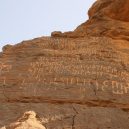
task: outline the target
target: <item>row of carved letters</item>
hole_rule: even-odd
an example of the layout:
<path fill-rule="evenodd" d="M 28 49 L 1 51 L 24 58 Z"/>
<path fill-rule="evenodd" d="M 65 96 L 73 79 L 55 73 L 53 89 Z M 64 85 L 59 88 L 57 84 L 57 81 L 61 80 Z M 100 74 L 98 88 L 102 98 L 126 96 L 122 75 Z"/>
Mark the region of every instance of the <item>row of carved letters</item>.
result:
<path fill-rule="evenodd" d="M 88 65 L 87 64 L 85 65 L 65 65 L 61 62 L 57 63 L 58 62 L 50 62 L 52 63 L 48 62 L 44 61 L 45 62 L 41 61 L 43 62 L 37 62 L 31 63 L 31 67 L 29 69 L 30 74 L 34 75 L 34 73 L 36 77 L 39 76 L 39 77 L 43 75 L 44 74 L 51 74 L 55 72 L 56 74 L 56 72 L 61 74 L 62 72 L 62 74 L 67 71 L 68 72 L 75 75 L 80 74 L 80 75 L 95 74 L 99 76 L 103 76 L 105 74 L 111 77 L 112 79 L 112 77 L 116 77 L 120 78 L 121 76 L 121 80 L 123 78 L 124 80 L 128 80 L 129 79 L 129 75 L 128 72 L 119 70 L 117 68 L 109 66 L 99 65 L 90 65 L 92 64 Z"/>
<path fill-rule="evenodd" d="M 50 77 L 49 79 L 43 78 L 45 79 L 41 81 L 43 82 L 32 83 L 31 84 L 31 80 L 29 80 L 30 82 L 28 82 L 24 80 L 23 81 L 21 85 L 23 85 L 21 86 L 25 85 L 27 89 L 27 87 L 35 85 L 34 87 L 37 87 L 35 86 L 39 84 L 46 85 L 50 85 L 57 86 L 56 90 L 60 84 L 61 87 L 61 85 L 70 86 L 72 85 L 81 87 L 81 89 L 83 89 L 87 87 L 91 87 L 94 88 L 92 87 L 96 88 L 96 90 L 106 91 L 113 92 L 111 93 L 121 95 L 129 93 L 129 83 L 124 83 L 116 81 L 105 80 L 101 81 L 103 80 L 99 81 L 101 80 L 91 80 L 76 78 L 55 78 L 51 79 Z M 6 83 L 5 81 L 7 80 L 4 80 L 5 85 Z M 4 79 L 6 79 L 5 77 Z"/>
<path fill-rule="evenodd" d="M 101 65 L 96 65 L 92 64 L 94 65 L 88 64 L 90 65 L 86 64 L 81 65 L 83 64 L 76 65 L 70 64 L 70 65 L 61 63 L 59 62 L 60 63 L 54 62 L 49 63 L 51 62 L 44 62 L 46 61 L 38 63 L 31 63 L 31 68 L 29 69 L 31 69 L 43 72 L 42 70 L 44 70 L 44 68 L 56 70 L 60 68 L 62 69 L 73 70 L 71 69 L 77 70 L 81 70 L 90 71 L 88 70 L 92 71 L 90 70 L 96 71 L 94 70 L 99 71 L 104 71 L 108 73 L 115 73 L 113 74 L 118 73 L 118 75 L 120 71 L 118 71 L 116 67 L 107 66 Z"/>
<path fill-rule="evenodd" d="M 45 41 L 49 44 L 63 44 L 70 45 L 68 44 L 73 43 L 71 45 L 75 43 L 76 43 L 79 47 L 81 43 L 83 43 L 88 44 L 89 47 L 89 43 L 90 45 L 91 43 L 94 42 L 96 43 L 98 40 L 100 45 L 100 43 L 104 44 L 108 44 L 106 45 L 111 44 L 111 40 L 108 40 L 104 38 L 103 39 L 98 37 L 94 37 L 92 38 L 87 38 L 84 39 L 74 40 L 63 38 L 44 38 L 44 42 Z M 46 44 L 47 43 L 42 43 L 44 44 L 40 44 L 40 47 Z M 88 39 L 88 43 L 87 40 L 87 39 Z"/>
<path fill-rule="evenodd" d="M 3 63 L 0 63 L 0 74 L 4 72 L 8 72 L 12 69 L 12 65 L 8 65 Z"/>
<path fill-rule="evenodd" d="M 116 81 L 106 80 L 90 80 L 78 78 L 70 78 L 64 77 L 66 78 L 60 77 L 56 78 L 45 78 L 40 82 L 39 83 L 39 84 L 48 85 L 54 85 L 52 86 L 56 85 L 55 86 L 63 85 L 68 86 L 72 85 L 77 86 L 83 86 L 83 87 L 87 86 L 92 87 L 93 85 L 96 89 L 97 90 L 108 91 L 112 91 L 113 94 L 125 94 L 129 93 L 129 83 L 120 82 Z M 21 84 L 24 85 L 29 85 L 29 82 L 27 82 L 24 80 L 25 81 Z M 34 84 L 36 85 L 35 82 Z M 37 83 L 38 85 L 38 82 Z"/>
<path fill-rule="evenodd" d="M 77 62 L 84 63 L 84 61 L 82 60 L 80 60 L 81 54 L 79 55 L 77 55 L 72 58 L 70 55 L 70 57 L 66 56 L 68 57 L 57 57 L 59 58 L 55 57 L 48 57 L 50 58 L 46 57 L 41 57 L 37 60 L 39 61 L 33 62 L 32 61 L 33 66 L 35 64 L 44 64 L 44 62 L 48 64 L 49 63 L 53 63 L 57 62 L 58 64 L 63 62 L 67 62 L 70 61 L 70 63 Z M 127 61 L 125 64 L 123 61 L 124 65 L 128 65 Z M 118 60 L 122 62 L 121 58 L 120 60 L 119 58 Z M 112 65 L 112 62 L 110 62 L 110 65 Z M 119 57 L 118 54 L 117 57 Z"/>

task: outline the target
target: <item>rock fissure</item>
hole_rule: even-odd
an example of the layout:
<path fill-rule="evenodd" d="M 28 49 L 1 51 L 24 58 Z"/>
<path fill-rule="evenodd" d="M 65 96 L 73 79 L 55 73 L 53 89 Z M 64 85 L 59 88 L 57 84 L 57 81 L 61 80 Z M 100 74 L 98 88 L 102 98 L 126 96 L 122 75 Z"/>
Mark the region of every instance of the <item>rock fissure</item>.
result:
<path fill-rule="evenodd" d="M 75 120 L 76 116 L 75 114 L 72 118 L 72 129 L 75 129 Z"/>

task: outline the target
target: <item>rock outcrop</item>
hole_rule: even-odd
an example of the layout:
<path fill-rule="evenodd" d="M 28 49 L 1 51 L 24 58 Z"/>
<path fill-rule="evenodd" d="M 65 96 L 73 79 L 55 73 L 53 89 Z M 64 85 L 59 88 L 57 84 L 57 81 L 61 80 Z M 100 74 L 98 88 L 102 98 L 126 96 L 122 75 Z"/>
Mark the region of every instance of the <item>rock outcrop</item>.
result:
<path fill-rule="evenodd" d="M 2 127 L 1 129 L 46 129 L 41 123 L 41 122 L 37 120 L 40 119 L 35 117 L 37 117 L 35 112 L 31 111 L 27 111 L 29 112 L 25 112 L 24 115 L 15 122 L 6 127 Z"/>
<path fill-rule="evenodd" d="M 93 5 L 89 11 L 89 20 L 85 23 L 81 25 L 73 32 L 68 32 L 64 33 L 58 32 L 53 32 L 51 37 L 43 37 L 23 42 L 13 46 L 9 45 L 5 46 L 2 53 L 0 55 L 0 129 L 20 129 L 32 127 L 35 129 L 106 129 L 129 129 L 129 44 L 128 37 L 129 39 L 128 20 L 128 4 L 129 0 L 97 0 L 97 2 Z M 120 7 L 120 10 L 116 9 Z"/>
<path fill-rule="evenodd" d="M 89 20 L 82 24 L 73 32 L 67 32 L 59 35 L 57 36 L 64 37 L 70 37 L 77 38 L 81 37 L 94 36 L 98 37 L 104 36 L 109 37 L 115 39 L 119 39 L 128 40 L 129 42 L 129 0 L 97 0 L 93 5 L 88 12 L 89 16 Z"/>

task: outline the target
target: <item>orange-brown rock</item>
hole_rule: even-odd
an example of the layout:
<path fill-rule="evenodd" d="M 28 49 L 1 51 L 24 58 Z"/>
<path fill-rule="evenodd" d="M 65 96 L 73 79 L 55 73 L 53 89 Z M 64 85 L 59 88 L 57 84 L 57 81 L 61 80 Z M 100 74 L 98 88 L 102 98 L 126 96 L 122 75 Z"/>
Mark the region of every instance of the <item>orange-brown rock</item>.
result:
<path fill-rule="evenodd" d="M 97 1 L 92 7 L 89 11 L 88 14 L 89 14 L 89 18 L 94 17 L 96 15 L 106 16 L 112 19 L 118 20 L 126 22 L 129 22 L 129 16 L 128 18 L 129 12 L 129 0 L 97 0 Z"/>
<path fill-rule="evenodd" d="M 0 55 L 0 128 L 11 129 L 20 129 L 32 127 L 35 129 L 40 129 L 44 128 L 49 129 L 129 129 L 129 46 L 128 35 L 125 36 L 125 31 L 129 32 L 125 26 L 125 25 L 129 26 L 126 17 L 122 17 L 113 15 L 115 11 L 113 11 L 111 6 L 114 6 L 114 10 L 117 4 L 120 6 L 123 4 L 118 4 L 120 0 L 109 1 L 103 0 L 98 0 L 92 7 L 89 12 L 90 20 L 78 27 L 74 32 L 60 33 L 62 32 L 53 32 L 52 37 L 43 37 L 23 42 L 13 46 L 8 45 L 3 48 L 3 51 Z M 115 33 L 122 24 L 124 27 L 120 33 L 120 35 Z M 105 32 L 101 33 L 103 30 L 106 26 Z M 107 7 L 109 10 L 105 11 Z M 121 15 L 122 12 L 118 14 Z M 90 32 L 88 33 L 88 28 Z"/>
<path fill-rule="evenodd" d="M 61 34 L 63 35 L 57 35 L 60 37 L 71 37 L 75 38 L 91 36 L 99 36 L 99 37 L 103 36 L 110 37 L 114 39 L 119 39 L 128 40 L 129 42 L 129 0 L 97 0 L 93 5 L 88 12 L 89 16 L 89 20 L 82 24 L 73 32 L 68 32 Z"/>

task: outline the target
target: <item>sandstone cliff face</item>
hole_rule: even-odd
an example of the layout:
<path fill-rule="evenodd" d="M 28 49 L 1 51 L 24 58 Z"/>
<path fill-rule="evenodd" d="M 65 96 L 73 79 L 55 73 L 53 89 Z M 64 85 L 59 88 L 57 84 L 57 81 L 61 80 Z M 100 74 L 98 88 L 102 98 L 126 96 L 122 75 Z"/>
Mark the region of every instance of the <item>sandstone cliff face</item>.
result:
<path fill-rule="evenodd" d="M 23 42 L 14 46 L 8 45 L 3 48 L 3 51 L 0 55 L 0 125 L 1 129 L 129 129 L 129 45 L 128 36 L 124 32 L 129 33 L 128 28 L 128 18 L 122 14 L 129 14 L 126 7 L 129 0 L 122 1 L 120 0 L 102 0 L 98 0 L 89 11 L 90 20 L 80 26 L 73 32 L 62 33 L 58 32 L 53 33 L 51 37 L 43 37 Z M 120 35 L 116 33 L 121 24 L 124 27 L 120 33 Z M 116 15 L 118 6 L 122 7 L 123 11 Z M 106 26 L 104 33 L 101 33 L 103 30 Z M 92 31 L 88 33 L 88 29 Z M 123 2 L 120 5 L 119 2 Z"/>

